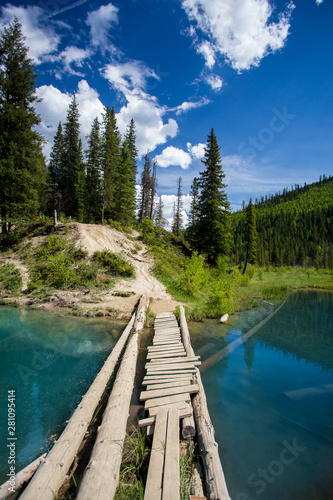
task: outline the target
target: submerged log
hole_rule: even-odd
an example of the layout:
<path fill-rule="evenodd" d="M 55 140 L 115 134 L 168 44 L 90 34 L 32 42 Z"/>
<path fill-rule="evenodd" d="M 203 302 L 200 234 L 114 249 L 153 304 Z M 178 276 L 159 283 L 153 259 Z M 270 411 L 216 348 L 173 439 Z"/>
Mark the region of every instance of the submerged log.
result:
<path fill-rule="evenodd" d="M 92 451 L 89 463 L 84 473 L 76 500 L 112 500 L 118 485 L 120 467 L 128 417 L 135 376 L 138 351 L 138 342 L 139 330 L 143 328 L 146 310 L 148 306 L 149 298 L 143 298 L 140 302 L 138 308 L 138 317 L 134 325 L 135 331 L 126 348 L 103 418 L 94 447 Z"/>
<path fill-rule="evenodd" d="M 232 352 L 239 346 L 242 344 L 250 337 L 254 334 L 275 315 L 282 307 L 285 303 L 285 301 L 270 314 L 245 334 L 235 340 L 221 350 L 217 352 L 204 361 L 201 365 L 200 370 L 201 374 L 203 372 L 218 362 L 222 359 L 228 354 Z"/>
<path fill-rule="evenodd" d="M 210 500 L 230 500 L 224 475 L 218 452 L 218 445 L 215 440 L 215 433 L 213 425 L 210 418 L 204 389 L 198 368 L 196 368 L 196 373 L 197 383 L 199 387 L 199 391 L 193 398 L 192 403 L 196 425 L 200 452 L 203 458 L 205 473 L 205 479 L 206 487 Z M 180 306 L 180 323 L 183 340 L 187 355 L 192 357 L 195 355 L 190 341 L 190 336 L 187 325 L 183 306 Z"/>
<path fill-rule="evenodd" d="M 21 496 L 21 500 L 53 500 L 66 478 L 66 475 L 78 451 L 97 406 L 105 390 L 105 388 L 112 374 L 131 331 L 135 320 L 135 313 L 131 319 L 96 378 L 72 416 L 63 432 L 48 454 L 45 460 L 38 469 L 31 481 Z"/>

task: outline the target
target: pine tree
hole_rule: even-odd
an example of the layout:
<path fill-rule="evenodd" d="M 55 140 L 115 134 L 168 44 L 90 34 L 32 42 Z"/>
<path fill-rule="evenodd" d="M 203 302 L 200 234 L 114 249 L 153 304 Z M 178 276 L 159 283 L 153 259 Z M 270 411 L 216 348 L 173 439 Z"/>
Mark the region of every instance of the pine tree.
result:
<path fill-rule="evenodd" d="M 164 205 L 163 207 L 162 195 L 159 199 L 156 210 L 154 219 L 155 225 L 159 228 L 164 228 L 167 223 L 167 221 L 164 217 L 163 211 Z"/>
<path fill-rule="evenodd" d="M 88 137 L 88 149 L 86 153 L 87 169 L 85 185 L 85 219 L 87 223 L 93 222 L 95 223 L 100 222 L 102 210 L 102 194 L 101 171 L 102 150 L 101 146 L 100 123 L 96 117 L 92 125 L 90 133 Z"/>
<path fill-rule="evenodd" d="M 174 218 L 172 228 L 173 235 L 174 234 L 179 237 L 182 236 L 184 230 L 183 223 L 183 216 L 182 211 L 183 213 L 182 191 L 182 179 L 180 176 L 178 180 L 177 197 L 177 201 L 175 207 Z"/>
<path fill-rule="evenodd" d="M 63 211 L 62 180 L 65 158 L 64 142 L 61 122 L 60 122 L 54 139 L 54 143 L 50 155 L 50 160 L 48 169 L 47 180 L 49 196 L 49 212 L 52 213 L 54 209 L 59 212 Z"/>
<path fill-rule="evenodd" d="M 155 199 L 157 186 L 156 167 L 156 163 L 154 162 L 152 175 L 150 179 L 150 193 L 149 198 L 150 196 L 150 202 L 149 217 L 152 221 L 154 218 L 154 213 Z"/>
<path fill-rule="evenodd" d="M 198 232 L 198 223 L 200 218 L 199 185 L 198 179 L 195 177 L 193 180 L 190 191 L 191 200 L 189 220 L 188 228 L 186 230 L 185 236 L 187 240 L 193 247 L 197 247 L 199 235 Z"/>
<path fill-rule="evenodd" d="M 114 216 L 114 220 L 115 220 L 127 226 L 131 226 L 133 224 L 135 215 L 135 187 L 133 184 L 133 163 L 131 157 L 131 153 L 128 147 L 127 141 L 125 140 L 122 147 L 120 160 L 118 169 L 117 169 L 115 181 L 115 193 L 116 193 L 114 205 L 115 209 Z"/>
<path fill-rule="evenodd" d="M 80 130 L 79 117 L 79 113 L 75 95 L 74 94 L 67 113 L 67 120 L 64 126 L 64 140 L 65 158 L 64 169 L 62 177 L 63 206 L 65 215 L 77 219 L 82 220 L 82 193 L 83 189 L 82 182 L 82 151 L 80 151 L 79 128 Z"/>
<path fill-rule="evenodd" d="M 114 107 L 111 110 L 107 105 L 103 118 L 102 151 L 102 175 L 103 179 L 102 196 L 102 220 L 115 217 L 115 209 L 114 204 L 115 198 L 114 185 L 116 173 L 118 169 L 120 160 L 120 150 L 121 140 L 119 131 L 117 125 Z"/>
<path fill-rule="evenodd" d="M 32 60 L 28 58 L 28 48 L 25 46 L 20 24 L 15 16 L 12 23 L 1 32 L 0 37 L 0 215 L 3 225 L 3 230 L 6 231 L 6 221 L 14 218 L 31 215 L 37 212 L 39 207 L 39 201 L 38 196 L 46 177 L 45 160 L 42 153 L 43 137 L 32 128 L 40 123 L 40 117 L 35 112 L 34 103 L 38 100 L 35 92 L 36 76 Z"/>
<path fill-rule="evenodd" d="M 133 176 L 133 180 L 135 186 L 136 181 L 137 169 L 137 165 L 138 151 L 136 145 L 136 134 L 135 123 L 132 117 L 130 124 L 127 128 L 125 136 L 125 139 L 127 143 L 128 147 L 130 151 L 130 157 L 132 162 Z"/>
<path fill-rule="evenodd" d="M 230 207 L 225 190 L 226 186 L 223 182 L 225 175 L 222 169 L 220 154 L 220 150 L 213 128 L 207 140 L 207 145 L 205 149 L 205 157 L 202 162 L 206 167 L 205 171 L 201 173 L 199 181 L 200 190 L 199 203 L 200 203 L 198 228 L 201 240 L 197 242 L 197 249 L 202 253 L 207 255 L 208 260 L 215 264 L 219 255 L 228 255 L 230 250 Z"/>
<path fill-rule="evenodd" d="M 245 273 L 248 261 L 249 262 L 254 264 L 256 262 L 257 246 L 257 233 L 256 224 L 255 211 L 254 207 L 252 203 L 252 199 L 251 198 L 247 207 L 246 206 L 245 216 L 246 220 L 245 227 L 245 263 L 243 271 L 243 275 Z"/>
<path fill-rule="evenodd" d="M 138 221 L 142 224 L 146 218 L 150 218 L 151 200 L 151 162 L 148 154 L 146 154 L 145 159 L 144 167 L 143 171 L 141 175 L 141 189 L 139 205 L 139 210 Z"/>

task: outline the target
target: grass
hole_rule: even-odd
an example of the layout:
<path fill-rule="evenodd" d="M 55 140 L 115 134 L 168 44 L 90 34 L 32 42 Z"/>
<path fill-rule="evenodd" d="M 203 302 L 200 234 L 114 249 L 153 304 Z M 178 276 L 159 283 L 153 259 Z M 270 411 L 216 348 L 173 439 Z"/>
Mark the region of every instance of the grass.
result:
<path fill-rule="evenodd" d="M 90 290 L 101 289 L 106 289 L 114 286 L 118 277 L 131 277 L 135 274 L 133 266 L 120 255 L 108 251 L 96 252 L 90 261 L 86 249 L 76 247 L 75 243 L 62 236 L 55 234 L 51 234 L 39 245 L 30 250 L 25 256 L 25 260 L 28 264 L 31 280 L 28 284 L 28 293 L 32 293 L 35 297 L 46 299 L 49 294 L 58 289 L 86 289 Z"/>
<path fill-rule="evenodd" d="M 22 286 L 22 277 L 20 271 L 12 264 L 7 264 L 0 266 L 0 296 L 4 293 L 9 293 L 18 294 Z"/>
<path fill-rule="evenodd" d="M 148 468 L 149 452 L 146 443 L 145 435 L 143 431 L 139 429 L 135 429 L 133 433 L 127 435 L 124 444 L 123 454 L 118 487 L 115 494 L 115 500 L 141 500 L 144 496 L 144 484 L 146 477 Z"/>

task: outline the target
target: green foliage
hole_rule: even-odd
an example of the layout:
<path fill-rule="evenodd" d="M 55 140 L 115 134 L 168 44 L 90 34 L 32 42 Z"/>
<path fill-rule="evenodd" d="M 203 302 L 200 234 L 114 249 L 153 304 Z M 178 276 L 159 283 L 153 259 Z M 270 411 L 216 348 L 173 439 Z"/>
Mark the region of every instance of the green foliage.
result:
<path fill-rule="evenodd" d="M 112 275 L 117 276 L 130 277 L 134 277 L 135 273 L 134 266 L 122 257 L 119 255 L 107 250 L 94 252 L 93 259 L 98 262 L 107 269 Z"/>
<path fill-rule="evenodd" d="M 35 215 L 39 208 L 39 197 L 43 191 L 46 174 L 45 161 L 42 151 L 43 137 L 34 129 L 41 121 L 34 108 L 37 97 L 35 89 L 36 77 L 32 60 L 28 58 L 28 49 L 25 45 L 20 24 L 15 16 L 12 23 L 0 32 L 0 215 L 3 223 L 18 218 Z"/>
<path fill-rule="evenodd" d="M 290 191 L 285 189 L 282 194 L 278 194 L 255 202 L 257 240 L 257 263 L 261 266 L 272 265 L 281 266 L 285 265 L 298 266 L 315 266 L 319 268 L 333 268 L 333 178 L 325 178 L 319 182 L 302 187 L 296 186 Z M 232 214 L 233 238 L 233 259 L 235 263 L 246 262 L 246 243 L 245 238 L 247 224 L 243 210 Z"/>
<path fill-rule="evenodd" d="M 207 140 L 207 145 L 205 151 L 205 157 L 202 161 L 205 166 L 205 170 L 200 175 L 199 181 L 192 185 L 192 190 L 198 199 L 195 206 L 191 207 L 197 221 L 192 217 L 193 225 L 188 228 L 187 234 L 192 245 L 201 253 L 205 255 L 210 263 L 215 264 L 219 255 L 228 255 L 230 248 L 230 205 L 225 190 L 226 186 L 223 181 L 225 177 L 221 163 L 220 150 L 213 128 Z M 201 190 L 198 195 L 198 188 Z"/>
<path fill-rule="evenodd" d="M 123 454 L 118 487 L 115 494 L 115 500 L 142 500 L 144 497 L 144 483 L 146 478 L 148 467 L 148 459 L 149 453 L 145 438 L 144 432 L 139 429 L 134 431 L 131 435 L 127 435 L 124 443 Z"/>
<path fill-rule="evenodd" d="M 22 277 L 20 271 L 12 264 L 5 264 L 0 267 L 0 291 L 10 292 L 15 293 L 21 289 L 22 285 Z"/>
<path fill-rule="evenodd" d="M 184 269 L 181 274 L 179 280 L 179 284 L 182 290 L 184 290 L 186 294 L 192 295 L 196 294 L 202 287 L 206 282 L 208 278 L 208 272 L 205 267 L 205 263 L 204 258 L 196 253 L 194 253 L 190 259 L 186 261 Z"/>

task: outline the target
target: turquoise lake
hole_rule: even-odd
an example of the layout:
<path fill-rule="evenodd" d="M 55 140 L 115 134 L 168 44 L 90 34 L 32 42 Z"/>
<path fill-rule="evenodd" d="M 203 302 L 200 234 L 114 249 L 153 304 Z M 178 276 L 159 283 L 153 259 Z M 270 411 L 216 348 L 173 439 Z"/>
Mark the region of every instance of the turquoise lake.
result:
<path fill-rule="evenodd" d="M 273 317 L 246 341 L 224 357 L 219 359 L 202 373 L 209 409 L 216 433 L 216 438 L 230 496 L 234 500 L 328 500 L 333 498 L 333 293 L 300 292 L 291 296 Z M 204 360 L 241 337 L 274 309 L 269 303 L 263 303 L 262 307 L 252 311 L 239 314 L 236 318 L 231 318 L 230 326 L 223 326 L 215 320 L 189 325 L 194 350 Z"/>
<path fill-rule="evenodd" d="M 0 350 L 1 354 L 0 375 L 1 404 L 0 409 L 0 434 L 1 442 L 0 483 L 4 482 L 9 471 L 8 458 L 7 399 L 8 391 L 15 390 L 16 418 L 16 471 L 18 471 L 49 448 L 52 442 L 52 436 L 60 434 L 64 426 L 106 359 L 127 322 L 114 322 L 110 320 L 91 320 L 69 317 L 62 317 L 46 312 L 4 307 L 0 307 Z"/>
<path fill-rule="evenodd" d="M 224 357 L 215 358 L 202 375 L 228 489 L 232 500 L 332 500 L 333 494 L 333 294 L 326 292 L 300 292 L 291 296 L 278 312 L 254 334 Z M 49 448 L 54 435 L 58 435 L 114 346 L 126 323 L 76 318 L 63 318 L 47 312 L 0 307 L 0 386 L 1 390 L 0 429 L 1 445 L 0 482 L 7 480 L 7 390 L 16 390 L 16 469 L 20 469 Z M 193 348 L 204 362 L 249 331 L 275 309 L 270 303 L 262 303 L 262 307 L 233 316 L 228 325 L 222 325 L 215 320 L 189 324 Z"/>

